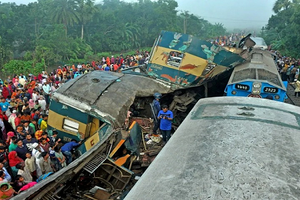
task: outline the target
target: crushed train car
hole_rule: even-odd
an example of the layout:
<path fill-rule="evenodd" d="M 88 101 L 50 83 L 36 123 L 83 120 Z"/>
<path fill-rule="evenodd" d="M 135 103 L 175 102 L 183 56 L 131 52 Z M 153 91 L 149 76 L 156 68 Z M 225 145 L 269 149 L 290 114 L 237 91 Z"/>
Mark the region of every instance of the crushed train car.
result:
<path fill-rule="evenodd" d="M 69 165 L 41 182 L 24 193 L 13 198 L 16 199 L 61 199 L 62 195 L 69 194 L 74 196 L 62 197 L 66 199 L 80 199 L 80 195 L 69 192 L 63 192 L 73 187 L 71 190 L 80 187 L 91 189 L 94 185 L 100 185 L 105 188 L 109 188 L 109 194 L 115 194 L 119 193 L 126 187 L 132 176 L 133 172 L 126 167 L 128 162 L 132 162 L 132 157 L 139 155 L 139 147 L 142 136 L 142 128 L 138 123 L 140 119 L 147 121 L 151 115 L 151 109 L 149 104 L 153 99 L 152 95 L 156 92 L 167 93 L 171 91 L 170 86 L 149 77 L 100 71 L 95 71 L 79 77 L 66 83 L 53 94 L 51 101 L 48 120 L 49 132 L 55 129 L 58 133 L 58 137 L 66 142 L 72 139 L 83 140 L 82 144 L 76 149 L 76 155 L 79 157 Z M 134 113 L 137 120 L 131 119 L 129 122 L 128 112 L 131 108 Z M 81 196 L 83 199 L 84 192 Z M 83 173 L 84 177 L 80 177 Z"/>
<path fill-rule="evenodd" d="M 123 74 L 110 72 L 94 71 L 64 84 L 58 91 L 53 94 L 49 110 L 49 114 L 48 123 L 49 129 L 54 129 L 58 132 L 58 136 L 64 141 L 69 141 L 72 139 L 79 139 L 85 141 L 83 145 L 78 148 L 79 153 L 82 154 L 87 151 L 95 144 L 100 141 L 112 132 L 112 130 L 125 128 L 125 121 L 128 111 L 132 108 L 141 112 L 146 112 L 143 116 L 147 116 L 147 110 L 144 106 L 149 104 L 152 100 L 152 96 L 155 92 L 166 93 L 171 91 L 169 86 L 155 80 L 147 77 L 128 74 Z"/>
<path fill-rule="evenodd" d="M 162 31 L 158 38 L 156 40 L 152 49 L 149 62 L 147 66 L 147 71 L 148 75 L 152 76 L 165 81 L 172 83 L 176 85 L 185 87 L 199 85 L 224 72 L 232 68 L 236 65 L 245 61 L 239 54 L 229 51 L 222 47 L 186 34 L 172 32 L 166 31 Z"/>
<path fill-rule="evenodd" d="M 76 151 L 78 158 L 69 165 L 13 199 L 80 199 L 89 198 L 85 192 L 98 185 L 108 190 L 96 189 L 96 193 L 100 191 L 104 195 L 119 195 L 129 183 L 133 175 L 130 169 L 132 158 L 137 155 L 139 150 L 138 146 L 143 135 L 143 128 L 141 124 L 153 117 L 150 105 L 153 99 L 152 95 L 156 92 L 164 94 L 163 100 L 175 114 L 174 123 L 176 129 L 199 99 L 208 96 L 207 88 L 212 86 L 203 86 L 207 81 L 223 74 L 245 60 L 239 53 L 227 51 L 223 48 L 187 35 L 163 31 L 155 43 L 152 52 L 149 62 L 144 73 L 129 72 L 119 73 L 96 71 L 83 75 L 66 83 L 52 95 L 48 120 L 49 132 L 55 129 L 58 133 L 59 138 L 66 142 L 72 139 L 83 140 L 82 144 Z M 128 120 L 128 112 L 131 108 L 137 120 Z M 216 90 L 223 94 L 224 88 L 215 86 Z"/>

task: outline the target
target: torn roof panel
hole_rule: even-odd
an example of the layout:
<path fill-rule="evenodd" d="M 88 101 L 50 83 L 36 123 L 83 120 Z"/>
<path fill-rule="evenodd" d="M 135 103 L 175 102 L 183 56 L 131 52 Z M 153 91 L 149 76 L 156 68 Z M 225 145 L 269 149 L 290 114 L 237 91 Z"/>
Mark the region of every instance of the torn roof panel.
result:
<path fill-rule="evenodd" d="M 60 87 L 57 92 L 52 96 L 63 103 L 68 103 L 71 99 L 74 107 L 85 112 L 93 112 L 97 113 L 107 120 L 119 127 L 124 123 L 127 113 L 127 112 L 134 101 L 135 97 L 152 96 L 155 92 L 166 93 L 171 92 L 170 86 L 163 84 L 163 83 L 151 78 L 143 76 L 129 74 L 125 74 L 101 71 L 93 71 L 93 72 L 83 75 L 77 79 Z M 95 80 L 99 80 L 99 83 Z M 76 100 L 76 107 L 75 105 Z"/>

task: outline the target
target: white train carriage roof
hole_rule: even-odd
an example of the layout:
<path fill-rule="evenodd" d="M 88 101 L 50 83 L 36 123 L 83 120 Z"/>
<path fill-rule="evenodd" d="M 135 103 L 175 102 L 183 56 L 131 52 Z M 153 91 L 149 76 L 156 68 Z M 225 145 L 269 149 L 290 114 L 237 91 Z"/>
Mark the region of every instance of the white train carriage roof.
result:
<path fill-rule="evenodd" d="M 219 97 L 203 99 L 199 101 L 180 126 L 166 145 L 124 200 L 154 200 L 158 199 L 169 200 L 198 199 L 278 199 L 300 199 L 300 114 L 300 108 L 292 105 L 265 99 L 238 97 Z"/>
<path fill-rule="evenodd" d="M 228 85 L 236 83 L 243 81 L 263 81 L 267 82 L 272 85 L 276 85 L 277 87 L 281 89 L 286 90 L 285 86 L 283 84 L 280 76 L 277 70 L 277 67 L 271 54 L 267 51 L 259 50 L 255 49 L 251 54 L 251 60 L 235 67 L 229 80 Z"/>
<path fill-rule="evenodd" d="M 134 101 L 135 97 L 143 97 L 152 96 L 155 92 L 166 93 L 171 91 L 170 87 L 154 79 L 139 75 L 125 74 L 103 71 L 93 71 L 93 72 L 85 74 L 66 83 L 53 94 L 53 99 L 62 103 L 70 106 L 87 113 L 92 113 L 97 115 L 115 125 L 115 127 L 121 127 L 125 120 L 127 115 L 127 112 Z"/>

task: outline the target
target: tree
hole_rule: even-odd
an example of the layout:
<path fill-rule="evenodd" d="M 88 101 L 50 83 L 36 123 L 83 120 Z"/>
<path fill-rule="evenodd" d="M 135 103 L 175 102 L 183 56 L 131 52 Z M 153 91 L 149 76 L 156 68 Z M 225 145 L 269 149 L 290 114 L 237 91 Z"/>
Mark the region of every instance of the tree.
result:
<path fill-rule="evenodd" d="M 111 55 L 115 52 L 121 52 L 125 50 L 135 50 L 142 47 L 148 47 L 152 46 L 155 39 L 162 30 L 178 32 L 185 32 L 204 39 L 211 38 L 215 36 L 224 35 L 226 31 L 222 24 L 212 24 L 200 17 L 186 12 L 182 14 L 178 13 L 177 9 L 178 5 L 176 0 L 141 0 L 133 2 L 126 2 L 123 0 L 103 0 L 102 3 L 95 4 L 93 0 L 38 0 L 27 5 L 17 5 L 14 3 L 0 3 L 0 54 L 3 54 L 2 62 L 7 64 L 11 60 L 18 59 L 27 61 L 23 63 L 15 61 L 9 64 L 6 70 L 10 67 L 17 70 L 18 66 L 23 64 L 30 67 L 21 70 L 33 69 L 37 66 L 46 67 L 80 59 L 96 58 L 99 55 Z M 283 9 L 271 19 L 266 29 L 266 33 L 270 30 L 278 30 L 277 25 L 286 26 L 283 21 L 290 24 L 288 17 L 292 17 L 293 14 L 286 14 Z M 285 31 L 280 34 L 283 36 L 287 33 Z M 295 14 L 295 20 L 299 18 Z M 293 8 L 292 4 L 288 9 Z M 298 27 L 296 23 L 294 28 Z"/>
<path fill-rule="evenodd" d="M 273 7 L 273 11 L 276 13 L 277 13 L 283 10 L 287 10 L 290 6 L 292 4 L 291 0 L 277 0 L 274 5 Z"/>
<path fill-rule="evenodd" d="M 79 21 L 78 13 L 75 11 L 76 3 L 74 0 L 55 0 L 53 4 L 54 11 L 53 12 L 52 19 L 54 23 L 64 24 L 65 34 L 66 36 L 68 27 L 73 25 Z"/>
<path fill-rule="evenodd" d="M 271 16 L 269 20 L 265 30 L 266 42 L 271 44 L 272 48 L 281 52 L 281 54 L 290 56 L 295 57 L 299 57 L 300 53 L 298 47 L 300 44 L 300 38 L 298 32 L 300 28 L 300 15 L 298 11 L 300 8 L 299 0 L 289 1 L 277 0 L 274 6 L 275 7 L 276 14 Z"/>
<path fill-rule="evenodd" d="M 87 23 L 87 22 L 91 20 L 92 16 L 98 11 L 96 7 L 94 5 L 94 1 L 92 0 L 76 0 L 77 7 L 76 10 L 78 14 L 78 16 L 79 22 L 81 26 L 81 40 L 83 40 L 84 36 L 84 27 Z"/>

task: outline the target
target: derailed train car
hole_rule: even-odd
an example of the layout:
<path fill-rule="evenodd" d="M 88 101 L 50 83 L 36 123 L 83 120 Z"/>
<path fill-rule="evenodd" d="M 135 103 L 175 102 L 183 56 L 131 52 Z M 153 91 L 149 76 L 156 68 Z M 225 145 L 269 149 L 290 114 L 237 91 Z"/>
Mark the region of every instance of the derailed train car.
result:
<path fill-rule="evenodd" d="M 242 63 L 246 60 L 238 54 L 230 51 L 222 47 L 190 35 L 179 33 L 166 31 L 162 31 L 156 40 L 152 49 L 150 59 L 147 68 L 148 75 L 171 83 L 182 87 L 197 86 L 231 69 L 239 63 Z"/>
<path fill-rule="evenodd" d="M 300 108 L 287 104 L 266 99 L 235 97 L 218 97 L 202 99 L 198 102 L 174 134 L 170 140 L 126 197 L 125 200 L 154 200 L 158 199 L 171 200 L 195 199 L 300 199 L 299 185 L 300 173 L 300 142 L 299 138 L 300 122 Z"/>
<path fill-rule="evenodd" d="M 48 123 L 49 128 L 48 132 L 55 130 L 58 132 L 58 136 L 62 141 L 67 142 L 72 139 L 81 140 L 82 144 L 76 149 L 76 154 L 78 158 L 69 165 L 36 185 L 24 193 L 15 197 L 15 199 L 84 199 L 84 191 L 88 191 L 95 186 L 101 186 L 106 189 L 109 188 L 109 194 L 120 194 L 130 181 L 133 174 L 126 166 L 130 159 L 139 154 L 139 147 L 142 137 L 142 130 L 138 123 L 138 120 L 129 122 L 128 110 L 134 109 L 136 117 L 147 120 L 152 116 L 149 104 L 153 99 L 154 92 L 167 93 L 171 91 L 170 86 L 149 77 L 100 71 L 95 71 L 79 77 L 66 83 L 53 94 L 50 105 Z M 81 189 L 82 193 L 76 193 L 77 189 Z"/>
<path fill-rule="evenodd" d="M 84 142 L 78 149 L 78 153 L 82 154 L 89 150 L 94 145 L 100 141 L 105 139 L 115 130 L 125 128 L 125 121 L 129 110 L 134 106 L 136 110 L 140 110 L 140 112 L 147 111 L 144 107 L 152 101 L 152 96 L 155 92 L 166 93 L 171 91 L 170 86 L 144 76 L 98 71 L 86 74 L 64 84 L 58 91 L 53 94 L 49 110 L 48 126 L 48 130 L 55 129 L 58 133 L 58 137 L 66 142 L 72 139 L 83 140 Z M 143 102 L 140 98 L 144 98 Z"/>
<path fill-rule="evenodd" d="M 253 50 L 250 54 L 250 60 L 246 62 L 235 67 L 233 71 L 226 87 L 225 92 L 227 96 L 240 96 L 262 98 L 267 98 L 283 102 L 286 98 L 286 93 L 287 81 L 285 82 L 282 81 L 276 64 L 270 52 L 262 50 Z"/>
<path fill-rule="evenodd" d="M 128 110 L 133 109 L 137 115 L 145 119 L 153 116 L 149 104 L 153 100 L 152 96 L 156 91 L 165 94 L 165 101 L 175 113 L 174 124 L 178 126 L 199 99 L 207 96 L 207 90 L 202 87 L 205 82 L 218 76 L 227 70 L 232 69 L 235 65 L 245 61 L 239 54 L 230 52 L 222 48 L 186 35 L 168 32 L 163 32 L 154 46 L 149 64 L 145 74 L 138 75 L 113 73 L 97 71 L 81 76 L 63 85 L 52 97 L 48 119 L 49 133 L 55 129 L 62 140 L 66 142 L 72 139 L 82 140 L 82 144 L 76 152 L 79 158 L 66 167 L 22 194 L 18 195 L 15 199 L 79 199 L 83 198 L 84 191 L 98 185 L 104 186 L 109 189 L 110 194 L 119 194 L 125 188 L 133 174 L 124 164 L 131 157 L 138 154 L 138 147 L 141 137 L 141 131 L 137 121 L 127 125 Z M 163 50 L 170 51 L 169 54 L 163 54 Z M 160 59 L 165 62 L 160 63 Z M 185 42 L 186 38 L 190 40 Z"/>

